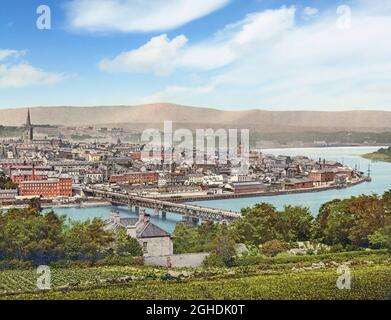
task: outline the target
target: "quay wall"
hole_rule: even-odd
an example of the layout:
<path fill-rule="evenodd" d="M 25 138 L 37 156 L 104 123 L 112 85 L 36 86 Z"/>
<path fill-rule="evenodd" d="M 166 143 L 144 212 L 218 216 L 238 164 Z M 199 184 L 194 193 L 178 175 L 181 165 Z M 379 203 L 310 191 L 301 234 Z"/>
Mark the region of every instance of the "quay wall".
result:
<path fill-rule="evenodd" d="M 152 197 L 155 199 L 161 200 L 165 200 L 171 202 L 193 202 L 200 201 L 219 200 L 241 198 L 261 197 L 272 196 L 295 194 L 310 193 L 321 192 L 331 190 L 337 190 L 342 188 L 334 185 L 332 186 L 327 186 L 310 188 L 302 189 L 290 190 L 272 191 L 268 192 L 248 193 L 234 194 L 236 193 L 209 195 L 180 196 L 164 197 Z M 352 187 L 368 181 L 368 176 L 351 183 L 344 188 Z"/>

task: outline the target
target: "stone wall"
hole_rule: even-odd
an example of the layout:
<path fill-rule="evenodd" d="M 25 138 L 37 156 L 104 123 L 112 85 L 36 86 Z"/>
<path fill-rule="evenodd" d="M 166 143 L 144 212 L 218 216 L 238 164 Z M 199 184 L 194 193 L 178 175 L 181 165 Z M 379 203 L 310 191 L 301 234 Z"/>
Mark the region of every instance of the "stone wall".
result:
<path fill-rule="evenodd" d="M 144 249 L 144 243 L 148 243 L 146 245 L 147 251 L 145 252 L 144 250 L 144 257 L 152 257 L 169 256 L 173 254 L 173 245 L 172 241 L 170 237 L 157 237 L 155 238 L 142 238 L 138 239 L 138 240 L 140 244 Z"/>
<path fill-rule="evenodd" d="M 147 256 L 144 257 L 144 264 L 151 266 L 157 266 L 174 267 L 178 268 L 191 267 L 198 267 L 202 266 L 204 260 L 210 253 L 192 253 L 190 254 L 181 254 L 173 255 L 157 256 L 153 257 Z"/>

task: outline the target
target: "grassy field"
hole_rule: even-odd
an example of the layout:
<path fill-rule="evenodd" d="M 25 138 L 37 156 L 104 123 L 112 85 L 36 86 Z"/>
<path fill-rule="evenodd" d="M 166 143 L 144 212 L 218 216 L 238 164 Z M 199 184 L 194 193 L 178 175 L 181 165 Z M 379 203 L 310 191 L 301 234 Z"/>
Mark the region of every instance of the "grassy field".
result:
<path fill-rule="evenodd" d="M 80 269 L 52 269 L 52 291 L 37 291 L 35 285 L 37 276 L 33 270 L 0 271 L 0 299 L 160 299 L 218 299 L 357 299 L 391 299 L 391 258 L 384 250 L 376 252 L 360 252 L 356 254 L 339 254 L 318 256 L 288 257 L 268 259 L 255 265 L 238 267 L 227 269 L 220 268 L 177 270 L 170 270 L 163 268 L 135 267 L 103 267 Z M 351 270 L 351 290 L 340 290 L 336 288 L 337 266 L 342 262 L 347 263 Z"/>

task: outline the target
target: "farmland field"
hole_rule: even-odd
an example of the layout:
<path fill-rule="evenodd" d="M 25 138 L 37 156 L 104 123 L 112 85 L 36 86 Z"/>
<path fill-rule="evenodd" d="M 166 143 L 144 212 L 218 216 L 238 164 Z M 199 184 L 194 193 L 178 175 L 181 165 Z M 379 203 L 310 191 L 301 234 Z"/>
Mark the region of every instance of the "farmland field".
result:
<path fill-rule="evenodd" d="M 0 271 L 0 299 L 191 299 L 195 300 L 200 299 L 391 299 L 391 261 L 388 254 L 384 252 L 377 253 L 335 254 L 331 260 L 329 255 L 321 256 L 295 257 L 290 261 L 286 259 L 271 259 L 256 265 L 237 267 L 228 269 L 218 268 L 186 270 L 169 270 L 162 268 L 134 267 L 109 267 L 58 269 L 52 269 L 52 289 L 48 291 L 37 291 L 35 284 L 37 276 L 33 270 Z M 336 266 L 343 260 L 351 268 L 351 290 L 340 290 L 335 286 L 338 275 Z"/>

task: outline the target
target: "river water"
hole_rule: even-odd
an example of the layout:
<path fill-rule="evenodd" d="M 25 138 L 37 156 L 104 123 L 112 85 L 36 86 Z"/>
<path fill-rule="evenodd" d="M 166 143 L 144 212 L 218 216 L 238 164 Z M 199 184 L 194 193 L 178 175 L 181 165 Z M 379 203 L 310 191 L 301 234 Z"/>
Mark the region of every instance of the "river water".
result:
<path fill-rule="evenodd" d="M 283 208 L 286 205 L 299 205 L 309 207 L 313 215 L 317 215 L 319 209 L 322 204 L 337 198 L 341 199 L 364 194 L 370 194 L 374 193 L 379 194 L 391 189 L 391 163 L 377 162 L 372 162 L 361 157 L 362 154 L 373 152 L 379 149 L 379 147 L 343 147 L 339 148 L 316 148 L 294 149 L 275 149 L 263 150 L 264 153 L 278 155 L 301 155 L 309 157 L 313 159 L 324 158 L 327 160 L 334 160 L 349 166 L 353 167 L 357 164 L 361 171 L 367 172 L 370 163 L 371 168 L 372 182 L 367 182 L 350 188 L 337 190 L 330 190 L 322 192 L 274 196 L 203 201 L 196 202 L 196 204 L 209 207 L 239 211 L 245 207 L 252 206 L 260 202 L 265 202 L 270 203 L 279 209 Z M 74 220 L 84 220 L 96 217 L 107 219 L 114 208 L 119 211 L 122 217 L 136 217 L 135 213 L 130 211 L 128 207 L 109 207 L 83 208 L 58 208 L 54 210 L 58 213 L 65 215 Z M 173 231 L 177 223 L 181 220 L 181 216 L 174 214 L 167 214 L 167 218 L 163 219 L 157 216 L 152 216 L 152 221 L 157 225 L 169 232 Z M 148 212 L 152 214 L 152 209 Z"/>

